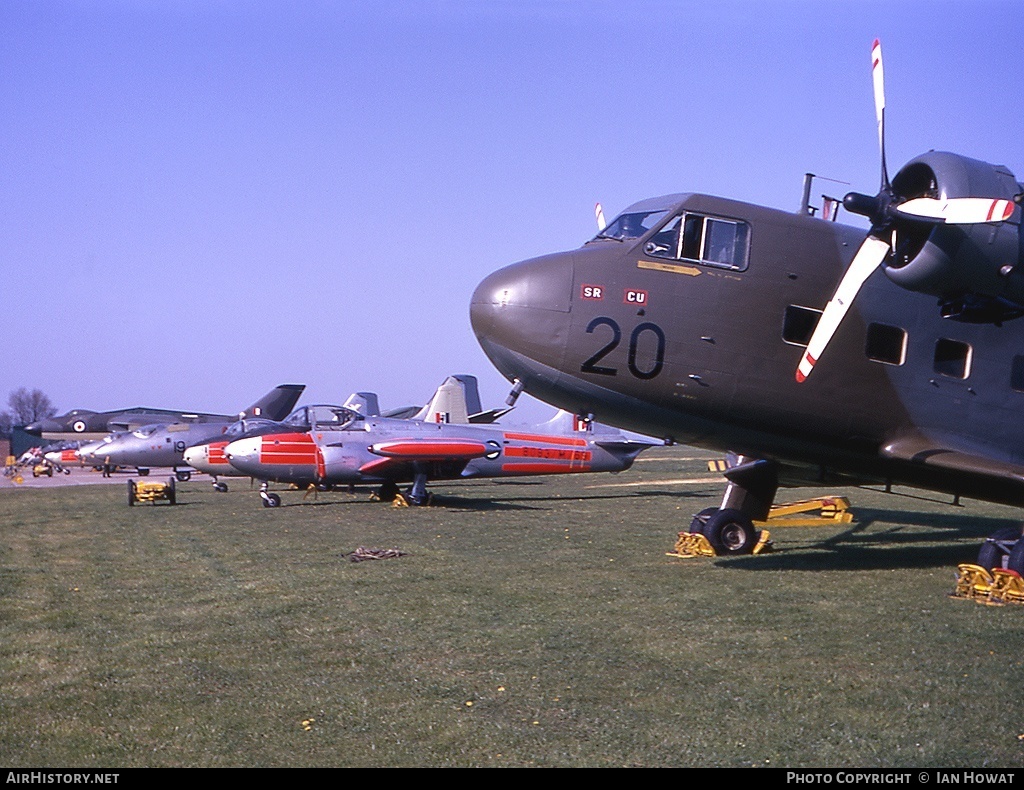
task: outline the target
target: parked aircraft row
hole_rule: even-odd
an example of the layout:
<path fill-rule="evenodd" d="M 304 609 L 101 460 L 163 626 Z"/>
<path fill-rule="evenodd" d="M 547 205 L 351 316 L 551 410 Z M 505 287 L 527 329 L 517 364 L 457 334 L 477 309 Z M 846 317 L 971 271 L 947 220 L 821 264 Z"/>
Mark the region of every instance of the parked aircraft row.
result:
<path fill-rule="evenodd" d="M 423 505 L 430 499 L 427 480 L 627 470 L 639 453 L 656 443 L 629 437 L 620 431 L 592 424 L 563 411 L 550 421 L 531 429 L 511 429 L 493 423 L 510 408 L 481 410 L 476 378 L 461 374 L 447 378 L 424 407 L 381 416 L 376 393 L 356 392 L 342 405 L 303 406 L 284 416 L 295 404 L 304 387 L 284 384 L 244 411 L 235 422 L 157 423 L 129 432 L 114 433 L 74 451 L 81 464 L 112 467 L 136 467 L 143 474 L 156 467 L 171 468 L 180 481 L 189 478 L 188 466 L 210 474 L 218 491 L 228 490 L 222 477 L 243 476 L 262 480 L 261 495 L 265 507 L 280 505 L 280 495 L 267 490 L 269 481 L 328 487 L 339 484 L 373 484 L 382 500 L 400 496 L 406 504 Z M 54 463 L 66 462 L 65 449 L 47 457 Z M 404 495 L 398 492 L 401 483 L 412 483 Z"/>

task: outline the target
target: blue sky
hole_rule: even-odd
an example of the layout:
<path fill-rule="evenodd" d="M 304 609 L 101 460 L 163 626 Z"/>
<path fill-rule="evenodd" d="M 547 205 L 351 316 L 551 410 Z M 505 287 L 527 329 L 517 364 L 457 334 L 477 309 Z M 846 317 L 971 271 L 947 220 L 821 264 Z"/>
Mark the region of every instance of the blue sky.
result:
<path fill-rule="evenodd" d="M 1020 67 L 1024 15 L 1015 0 L 900 2 L 718 2 L 522 0 L 319 2 L 8 0 L 0 6 L 0 293 L 8 332 L 0 366 L 0 406 L 15 386 L 39 387 L 63 410 L 141 405 L 235 412 L 278 383 L 307 383 L 305 402 L 340 402 L 353 390 L 376 390 L 384 408 L 423 401 L 448 373 L 477 374 L 485 407 L 502 402 L 509 388 L 480 351 L 469 325 L 468 306 L 473 287 L 490 271 L 519 259 L 578 246 L 594 233 L 593 203 L 600 199 L 609 218 L 634 200 L 665 193 L 699 191 L 795 210 L 807 170 L 874 192 L 879 172 L 869 61 L 871 41 L 882 38 L 886 72 L 889 171 L 932 147 L 1005 165 L 1024 179 Z M 523 419 L 548 413 L 528 404 Z"/>

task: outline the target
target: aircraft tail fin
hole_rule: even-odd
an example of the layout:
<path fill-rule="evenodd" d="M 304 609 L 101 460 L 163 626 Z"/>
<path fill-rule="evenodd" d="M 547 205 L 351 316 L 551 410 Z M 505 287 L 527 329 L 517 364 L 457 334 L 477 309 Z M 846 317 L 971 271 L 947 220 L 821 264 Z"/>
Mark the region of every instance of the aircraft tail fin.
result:
<path fill-rule="evenodd" d="M 467 414 L 472 415 L 479 414 L 482 410 L 481 402 L 479 394 L 478 381 L 475 376 L 467 374 L 455 374 L 451 377 L 462 383 L 464 392 Z"/>
<path fill-rule="evenodd" d="M 281 421 L 292 412 L 296 403 L 304 390 L 305 385 L 286 384 L 276 387 L 245 410 L 239 414 L 239 419 L 259 417 L 275 421 Z"/>
<path fill-rule="evenodd" d="M 377 393 L 371 392 L 356 392 L 351 394 L 347 400 L 342 405 L 346 408 L 350 409 L 366 417 L 375 417 L 380 416 L 380 411 Z"/>
<path fill-rule="evenodd" d="M 464 424 L 469 423 L 465 383 L 454 376 L 449 376 L 438 388 L 428 404 L 422 408 L 413 419 L 421 420 L 425 422 Z"/>
<path fill-rule="evenodd" d="M 566 434 L 570 433 L 591 434 L 595 432 L 602 433 L 617 432 L 613 429 L 593 422 L 589 422 L 570 412 L 560 409 L 551 419 L 537 427 L 545 432 Z"/>
<path fill-rule="evenodd" d="M 637 447 L 645 448 L 660 444 L 660 442 L 641 435 L 623 431 L 618 428 L 594 421 L 587 421 L 573 413 L 560 409 L 553 418 L 537 427 L 539 431 L 564 434 L 577 434 L 592 439 L 601 446 L 609 449 L 619 447 Z"/>

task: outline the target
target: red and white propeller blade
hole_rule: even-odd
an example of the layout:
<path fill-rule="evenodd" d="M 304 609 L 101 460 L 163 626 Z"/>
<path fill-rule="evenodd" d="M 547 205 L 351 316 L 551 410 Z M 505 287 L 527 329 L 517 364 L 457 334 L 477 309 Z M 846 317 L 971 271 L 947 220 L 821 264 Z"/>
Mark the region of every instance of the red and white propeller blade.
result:
<path fill-rule="evenodd" d="M 927 198 L 915 198 L 895 206 L 895 210 L 901 214 L 930 221 L 952 224 L 973 224 L 1005 221 L 1012 216 L 1016 204 L 1011 200 L 986 198 L 954 198 L 946 200 Z"/>
<path fill-rule="evenodd" d="M 796 381 L 802 383 L 807 378 L 837 329 L 864 282 L 884 260 L 890 249 L 888 243 L 869 235 L 861 246 L 843 277 L 834 295 L 825 308 L 796 371 Z"/>
<path fill-rule="evenodd" d="M 605 219 L 602 206 L 600 202 L 595 203 L 595 215 L 599 232 L 604 231 L 607 225 Z"/>
<path fill-rule="evenodd" d="M 886 167 L 884 133 L 884 115 L 885 107 L 884 84 L 884 72 L 882 58 L 882 52 L 880 40 L 874 39 L 871 53 L 873 88 L 882 172 L 882 187 L 887 187 L 889 182 Z"/>

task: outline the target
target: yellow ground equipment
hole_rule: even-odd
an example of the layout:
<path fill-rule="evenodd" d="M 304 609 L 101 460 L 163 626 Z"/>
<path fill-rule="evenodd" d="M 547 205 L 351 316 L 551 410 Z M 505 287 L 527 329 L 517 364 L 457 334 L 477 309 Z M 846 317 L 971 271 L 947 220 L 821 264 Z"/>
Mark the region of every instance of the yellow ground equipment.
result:
<path fill-rule="evenodd" d="M 768 520 L 763 522 L 755 522 L 755 526 L 824 526 L 834 524 L 853 523 L 853 516 L 849 509 L 850 505 L 848 498 L 835 496 L 826 496 L 773 506 L 769 513 Z M 819 511 L 817 516 L 798 517 L 798 514 L 809 513 Z"/>
<path fill-rule="evenodd" d="M 3 473 L 5 477 L 11 478 L 13 482 L 20 485 L 24 482 L 24 478 L 20 473 L 18 469 L 17 460 L 12 454 L 6 457 L 6 462 Z"/>
<path fill-rule="evenodd" d="M 1024 603 L 1024 577 L 1012 570 L 995 568 L 990 571 L 976 564 L 964 563 L 959 565 L 955 588 L 949 597 L 966 599 L 990 605 L 1002 605 L 1008 603 Z"/>
<path fill-rule="evenodd" d="M 167 483 L 153 482 L 147 482 L 128 480 L 128 506 L 134 506 L 136 502 L 149 502 L 166 501 L 172 505 L 176 504 L 175 477 L 170 477 Z"/>
<path fill-rule="evenodd" d="M 41 476 L 47 476 L 52 478 L 54 469 L 52 465 L 47 462 L 43 462 L 33 466 L 32 473 L 33 477 L 37 478 Z"/>
<path fill-rule="evenodd" d="M 773 550 L 769 531 L 764 527 L 821 526 L 853 523 L 853 516 L 848 498 L 838 496 L 825 496 L 772 506 L 766 521 L 754 521 L 753 525 L 760 530 L 752 553 L 757 554 Z M 666 555 L 676 557 L 717 556 L 716 552 L 706 537 L 702 533 L 680 532 L 674 550 Z M 720 471 L 725 468 L 725 461 L 713 461 L 708 463 L 710 471 Z M 817 515 L 800 515 L 813 513 Z"/>

